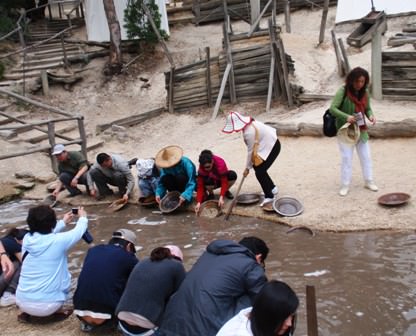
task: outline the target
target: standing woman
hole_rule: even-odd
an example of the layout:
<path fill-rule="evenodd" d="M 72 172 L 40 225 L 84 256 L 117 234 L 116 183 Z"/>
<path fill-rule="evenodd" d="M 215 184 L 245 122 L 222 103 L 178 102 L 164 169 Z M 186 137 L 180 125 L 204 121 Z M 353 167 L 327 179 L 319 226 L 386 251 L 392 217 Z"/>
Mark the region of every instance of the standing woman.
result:
<path fill-rule="evenodd" d="M 267 171 L 280 153 L 281 145 L 275 129 L 249 116 L 244 116 L 237 112 L 231 111 L 226 119 L 226 123 L 223 129 L 223 133 L 243 132 L 244 141 L 247 147 L 247 158 L 246 167 L 243 174 L 245 178 L 249 174 L 249 170 L 253 167 L 257 179 L 264 193 L 264 199 L 260 206 L 273 201 L 274 196 L 278 194 L 278 188 L 274 183 Z"/>
<path fill-rule="evenodd" d="M 345 85 L 338 90 L 331 104 L 330 111 L 336 118 L 336 126 L 338 130 L 347 123 L 359 125 L 360 135 L 358 142 L 354 145 L 343 143 L 338 136 L 338 143 L 342 160 L 341 165 L 341 188 L 339 192 L 340 196 L 345 196 L 348 194 L 352 176 L 352 159 L 354 148 L 355 147 L 360 160 L 363 175 L 365 182 L 364 186 L 372 191 L 379 191 L 373 180 L 372 162 L 369 141 L 368 128 L 366 122 L 366 118 L 374 125 L 376 122 L 370 103 L 370 96 L 367 88 L 369 83 L 369 75 L 367 71 L 360 67 L 355 67 L 347 76 Z"/>

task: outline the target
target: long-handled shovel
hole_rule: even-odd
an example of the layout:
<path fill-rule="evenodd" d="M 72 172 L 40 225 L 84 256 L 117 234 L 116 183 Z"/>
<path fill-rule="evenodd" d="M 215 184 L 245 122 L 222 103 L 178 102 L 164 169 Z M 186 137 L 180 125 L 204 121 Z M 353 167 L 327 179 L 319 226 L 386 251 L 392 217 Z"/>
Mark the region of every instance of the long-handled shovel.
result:
<path fill-rule="evenodd" d="M 228 209 L 226 214 L 225 215 L 224 220 L 228 220 L 230 216 L 231 212 L 233 208 L 237 202 L 237 198 L 241 189 L 243 183 L 245 179 L 245 176 L 243 175 L 242 179 L 238 187 L 234 198 Z"/>

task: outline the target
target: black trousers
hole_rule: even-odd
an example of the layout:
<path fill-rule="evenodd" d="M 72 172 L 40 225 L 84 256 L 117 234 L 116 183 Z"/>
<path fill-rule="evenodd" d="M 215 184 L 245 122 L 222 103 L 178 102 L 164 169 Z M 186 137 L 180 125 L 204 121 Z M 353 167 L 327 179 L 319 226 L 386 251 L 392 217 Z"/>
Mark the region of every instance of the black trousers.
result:
<path fill-rule="evenodd" d="M 277 139 L 274 146 L 273 146 L 272 150 L 266 160 L 262 163 L 254 168 L 256 177 L 261 186 L 266 198 L 273 198 L 272 190 L 275 186 L 274 182 L 269 175 L 267 171 L 271 166 L 279 154 L 281 149 L 281 145 L 279 139 Z"/>
<path fill-rule="evenodd" d="M 182 174 L 176 175 L 167 174 L 162 176 L 159 183 L 163 183 L 161 184 L 169 191 L 175 191 L 182 192 L 185 190 L 187 183 L 189 179 L 188 176 Z"/>

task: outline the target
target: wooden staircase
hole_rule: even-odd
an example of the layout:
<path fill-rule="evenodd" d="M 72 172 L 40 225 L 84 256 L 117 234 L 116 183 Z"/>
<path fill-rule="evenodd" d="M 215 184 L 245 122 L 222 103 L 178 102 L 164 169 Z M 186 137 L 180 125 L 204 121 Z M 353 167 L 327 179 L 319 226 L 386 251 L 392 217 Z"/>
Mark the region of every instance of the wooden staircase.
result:
<path fill-rule="evenodd" d="M 20 54 L 20 62 L 13 68 L 4 74 L 2 83 L 0 81 L 0 86 L 5 86 L 21 82 L 26 78 L 39 77 L 42 70 L 48 70 L 60 68 L 66 66 L 64 58 L 68 58 L 85 55 L 86 51 L 84 46 L 72 43 L 67 43 L 63 40 L 71 36 L 71 31 L 69 30 L 61 35 L 55 36 L 56 35 L 69 27 L 67 20 L 46 20 L 39 21 L 29 24 L 25 38 L 27 49 L 25 55 Z M 80 18 L 72 21 L 72 27 L 77 28 L 85 22 Z M 40 42 L 50 39 L 50 40 L 41 44 Z"/>

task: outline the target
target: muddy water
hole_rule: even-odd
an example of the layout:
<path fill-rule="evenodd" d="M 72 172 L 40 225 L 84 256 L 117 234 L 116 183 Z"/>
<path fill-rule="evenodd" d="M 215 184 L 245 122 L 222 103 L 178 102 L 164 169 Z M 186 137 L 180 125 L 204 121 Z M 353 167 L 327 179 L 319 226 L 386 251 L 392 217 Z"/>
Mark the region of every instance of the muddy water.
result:
<path fill-rule="evenodd" d="M 297 335 L 306 335 L 305 285 L 314 285 L 316 290 L 319 331 L 319 335 L 416 335 L 416 261 L 416 237 L 415 233 L 373 232 L 341 234 L 329 233 L 318 233 L 313 237 L 305 231 L 297 231 L 287 234 L 288 228 L 277 224 L 255 219 L 231 216 L 230 221 L 224 221 L 221 217 L 216 219 L 197 218 L 189 212 L 167 215 L 163 215 L 154 209 L 145 209 L 130 205 L 118 213 L 107 213 L 104 207 L 91 207 L 87 209 L 90 220 L 90 231 L 94 237 L 94 244 L 105 243 L 115 229 L 124 227 L 135 231 L 138 236 L 138 258 L 146 257 L 155 246 L 173 243 L 181 247 L 185 258 L 185 267 L 189 270 L 209 242 L 215 239 L 225 238 L 239 240 L 242 236 L 255 235 L 265 240 L 271 249 L 266 265 L 266 271 L 269 278 L 280 279 L 289 283 L 297 292 L 301 301 Z M 33 203 L 26 201 L 22 201 L 0 206 L 0 230 L 3 234 L 8 227 L 24 224 L 28 207 Z M 74 277 L 73 288 L 88 246 L 81 241 L 70 253 L 70 270 Z M 57 208 L 58 216 L 69 208 Z"/>

